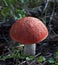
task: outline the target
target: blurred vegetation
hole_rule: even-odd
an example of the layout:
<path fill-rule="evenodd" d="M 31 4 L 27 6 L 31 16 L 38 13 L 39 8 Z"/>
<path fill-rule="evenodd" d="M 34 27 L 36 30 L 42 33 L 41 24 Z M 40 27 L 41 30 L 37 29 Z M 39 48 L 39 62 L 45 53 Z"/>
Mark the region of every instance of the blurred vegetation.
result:
<path fill-rule="evenodd" d="M 16 49 L 14 49 L 11 54 L 6 55 L 2 56 L 0 56 L 0 62 L 1 60 L 5 61 L 7 59 L 16 58 L 24 60 L 22 59 L 24 59 L 28 61 L 33 61 L 30 63 L 34 62 L 35 59 L 37 64 L 38 62 L 38 64 L 41 63 L 45 62 L 45 61 L 52 65 L 58 65 L 58 49 L 55 53 L 55 55 L 56 56 L 47 58 L 43 55 L 39 55 L 38 57 L 34 56 L 27 56 L 23 54 L 19 53 L 23 51 Z"/>
<path fill-rule="evenodd" d="M 17 20 L 26 16 L 31 16 L 36 17 L 42 20 L 47 26 L 49 30 L 49 35 L 50 33 L 50 31 L 53 30 L 52 26 L 52 24 L 50 23 L 57 22 L 58 12 L 57 7 L 58 9 L 58 1 L 56 4 L 56 0 L 53 2 L 49 2 L 49 0 L 0 0 L 0 22 L 6 22 L 11 19 Z M 12 49 L 10 46 L 9 51 L 10 49 L 11 53 L 10 52 L 6 54 L 6 52 L 4 56 L 3 53 L 0 57 L 0 60 L 5 60 L 9 58 L 20 58 L 28 60 L 28 61 L 36 59 L 37 61 L 37 63 L 41 63 L 46 61 L 53 65 L 58 65 L 58 51 L 57 49 L 54 55 L 54 57 L 49 57 L 48 59 L 43 55 L 37 57 L 37 58 L 33 56 L 27 57 L 24 55 L 23 55 L 22 51 L 23 53 L 23 47 L 25 46 L 19 45 L 18 49 L 12 47 Z M 54 18 L 55 16 L 56 18 Z M 56 21 L 54 20 L 56 19 Z M 55 25 L 54 27 L 56 27 Z M 55 31 L 51 31 L 53 32 Z"/>
<path fill-rule="evenodd" d="M 39 5 L 38 2 L 39 4 L 40 0 L 35 1 L 37 0 L 0 0 L 0 15 L 1 13 L 0 17 L 0 21 L 1 19 L 4 23 L 8 18 L 14 18 L 15 20 L 20 18 L 25 17 L 25 13 L 24 10 L 26 9 L 35 7 Z"/>
<path fill-rule="evenodd" d="M 55 5 L 56 1 L 56 0 L 53 2 L 51 4 L 49 0 L 0 0 L 0 15 L 1 13 L 0 17 L 0 21 L 3 21 L 4 22 L 8 20 L 9 19 L 13 18 L 15 20 L 19 19 L 26 16 L 31 16 L 39 18 L 42 20 L 44 20 L 42 21 L 46 24 L 47 21 L 46 20 L 48 17 L 48 21 L 51 21 L 53 17 L 56 10 L 55 11 L 55 7 L 56 3 Z M 51 7 L 52 7 L 52 8 L 51 9 Z M 50 18 L 49 19 L 49 17 L 50 17 Z"/>

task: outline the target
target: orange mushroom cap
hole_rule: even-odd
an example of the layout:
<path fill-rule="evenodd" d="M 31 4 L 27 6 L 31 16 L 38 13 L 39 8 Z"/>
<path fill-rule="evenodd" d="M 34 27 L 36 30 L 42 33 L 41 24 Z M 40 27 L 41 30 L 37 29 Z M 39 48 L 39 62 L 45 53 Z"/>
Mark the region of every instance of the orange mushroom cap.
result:
<path fill-rule="evenodd" d="M 23 18 L 19 20 L 16 21 L 12 26 L 10 30 L 10 37 L 14 40 L 21 43 L 26 44 L 31 44 L 40 42 L 44 40 L 48 35 L 48 31 L 46 27 L 39 19 L 32 17 L 27 17 Z"/>

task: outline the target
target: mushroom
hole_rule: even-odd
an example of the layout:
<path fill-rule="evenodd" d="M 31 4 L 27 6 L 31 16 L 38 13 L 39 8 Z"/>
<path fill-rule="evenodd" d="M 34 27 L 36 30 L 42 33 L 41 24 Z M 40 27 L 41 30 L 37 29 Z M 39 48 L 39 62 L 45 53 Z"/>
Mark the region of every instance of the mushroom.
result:
<path fill-rule="evenodd" d="M 21 19 L 16 21 L 12 26 L 10 30 L 10 37 L 14 40 L 23 44 L 24 44 L 24 54 L 29 55 L 35 55 L 36 45 L 36 43 L 38 43 L 44 40 L 48 35 L 48 31 L 46 27 L 42 22 L 42 21 L 34 17 L 23 17 L 25 18 L 21 18 Z"/>

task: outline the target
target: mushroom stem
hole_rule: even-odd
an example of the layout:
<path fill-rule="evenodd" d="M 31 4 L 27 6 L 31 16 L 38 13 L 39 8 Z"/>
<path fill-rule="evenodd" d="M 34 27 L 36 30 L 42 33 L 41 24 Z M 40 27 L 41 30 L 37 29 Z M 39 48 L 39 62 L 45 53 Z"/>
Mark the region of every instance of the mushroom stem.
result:
<path fill-rule="evenodd" d="M 28 56 L 32 55 L 35 55 L 36 51 L 35 53 L 36 49 L 36 44 L 26 44 L 28 45 L 24 45 L 24 54 L 26 55 L 30 55 Z"/>

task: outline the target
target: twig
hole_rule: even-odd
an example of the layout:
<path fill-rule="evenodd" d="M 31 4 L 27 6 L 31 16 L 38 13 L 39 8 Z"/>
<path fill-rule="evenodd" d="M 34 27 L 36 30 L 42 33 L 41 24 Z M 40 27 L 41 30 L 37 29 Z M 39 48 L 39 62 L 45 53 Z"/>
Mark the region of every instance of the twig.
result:
<path fill-rule="evenodd" d="M 36 61 L 37 57 L 41 55 L 41 53 L 38 53 L 37 56 L 36 54 L 34 60 L 29 64 L 31 65 Z"/>
<path fill-rule="evenodd" d="M 20 63 L 20 65 L 24 64 L 26 61 L 24 61 Z"/>
<path fill-rule="evenodd" d="M 49 2 L 49 0 L 47 0 L 46 4 L 43 10 L 43 14 L 44 13 L 48 6 Z"/>
<path fill-rule="evenodd" d="M 10 44 L 8 40 L 7 39 L 3 33 L 3 36 L 5 40 L 8 44 Z M 8 49 L 7 50 L 11 53 L 12 53 L 9 47 L 9 46 L 4 47 Z"/>
<path fill-rule="evenodd" d="M 54 6 L 52 10 L 52 13 L 50 17 L 49 24 L 49 35 L 52 31 L 54 35 L 55 34 L 56 34 L 53 30 L 52 25 L 51 27 L 52 24 L 51 23 L 54 15 L 55 9 L 55 0 L 54 1 Z M 53 37 L 54 39 L 54 36 Z M 51 36 L 51 38 L 52 38 L 52 37 Z"/>
<path fill-rule="evenodd" d="M 54 5 L 52 10 L 52 14 L 51 14 L 49 23 L 50 25 L 53 18 L 55 10 L 55 0 L 54 1 Z"/>

